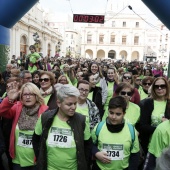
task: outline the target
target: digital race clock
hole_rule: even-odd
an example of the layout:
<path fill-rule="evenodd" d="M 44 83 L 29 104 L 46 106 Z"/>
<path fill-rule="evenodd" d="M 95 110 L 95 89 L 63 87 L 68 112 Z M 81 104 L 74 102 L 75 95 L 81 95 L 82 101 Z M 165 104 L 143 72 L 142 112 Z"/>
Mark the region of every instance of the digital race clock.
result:
<path fill-rule="evenodd" d="M 104 24 L 104 15 L 93 15 L 79 14 L 73 14 L 73 22 L 89 23 L 97 23 Z"/>

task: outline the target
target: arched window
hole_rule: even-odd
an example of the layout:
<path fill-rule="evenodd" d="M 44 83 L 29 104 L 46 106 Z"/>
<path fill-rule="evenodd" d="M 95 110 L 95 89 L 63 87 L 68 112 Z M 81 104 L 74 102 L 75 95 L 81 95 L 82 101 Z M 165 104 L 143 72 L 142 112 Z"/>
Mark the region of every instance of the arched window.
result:
<path fill-rule="evenodd" d="M 27 40 L 25 36 L 23 35 L 20 40 L 20 55 L 22 56 L 26 54 L 27 54 Z"/>

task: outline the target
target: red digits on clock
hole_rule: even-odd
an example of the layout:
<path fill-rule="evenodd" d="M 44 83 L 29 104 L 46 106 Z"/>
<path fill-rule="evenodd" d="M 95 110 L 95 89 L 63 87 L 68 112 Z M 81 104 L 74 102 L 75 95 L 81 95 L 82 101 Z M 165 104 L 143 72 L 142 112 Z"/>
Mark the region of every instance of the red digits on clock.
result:
<path fill-rule="evenodd" d="M 100 16 L 99 23 L 104 23 L 104 16 Z"/>
<path fill-rule="evenodd" d="M 89 21 L 89 22 L 93 22 L 93 16 L 90 16 Z"/>
<path fill-rule="evenodd" d="M 85 14 L 84 18 L 84 22 L 88 22 L 89 16 L 86 16 Z"/>
<path fill-rule="evenodd" d="M 83 16 L 81 16 L 83 15 L 79 16 L 79 22 L 82 22 L 83 20 Z"/>
<path fill-rule="evenodd" d="M 77 22 L 79 18 L 79 16 L 78 15 L 74 15 L 74 22 Z"/>
<path fill-rule="evenodd" d="M 99 20 L 99 16 L 95 16 L 95 21 L 97 24 Z"/>

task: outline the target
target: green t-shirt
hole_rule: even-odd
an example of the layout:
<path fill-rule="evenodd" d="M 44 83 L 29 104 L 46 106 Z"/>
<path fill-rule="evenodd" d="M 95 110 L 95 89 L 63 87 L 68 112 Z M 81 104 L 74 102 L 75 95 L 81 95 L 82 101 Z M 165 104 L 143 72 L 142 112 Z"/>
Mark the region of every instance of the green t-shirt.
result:
<path fill-rule="evenodd" d="M 122 170 L 128 167 L 129 165 L 129 158 L 131 153 L 135 153 L 139 152 L 139 144 L 138 137 L 136 131 L 135 132 L 135 139 L 134 144 L 132 150 L 130 150 L 132 142 L 131 134 L 128 126 L 126 122 L 125 125 L 122 130 L 118 133 L 111 133 L 107 128 L 106 124 L 105 122 L 101 129 L 98 138 L 98 149 L 101 151 L 106 151 L 111 160 L 111 163 L 109 164 L 104 164 L 98 160 L 96 160 L 97 164 L 101 170 Z M 92 137 L 94 144 L 96 141 L 96 137 L 95 133 L 97 124 L 92 132 Z"/>
<path fill-rule="evenodd" d="M 104 110 L 107 109 L 109 102 L 113 95 L 113 90 L 114 82 L 108 82 L 107 91 L 107 98 L 104 106 Z"/>
<path fill-rule="evenodd" d="M 142 100 L 148 97 L 148 94 L 146 94 L 141 86 L 140 86 L 138 90 L 138 91 L 140 95 L 140 100 Z"/>
<path fill-rule="evenodd" d="M 32 136 L 34 131 L 30 130 L 19 130 L 18 123 L 15 130 L 15 157 L 12 161 L 13 163 L 18 164 L 22 167 L 31 166 L 35 165 L 34 164 L 34 153 L 32 143 Z"/>
<path fill-rule="evenodd" d="M 129 102 L 129 105 L 127 109 L 126 108 L 126 112 L 124 118 L 126 122 L 131 124 L 134 125 L 137 123 L 140 117 L 140 110 L 139 106 L 131 102 Z M 108 106 L 104 113 L 102 120 L 102 121 L 106 120 L 106 119 L 108 116 Z"/>
<path fill-rule="evenodd" d="M 93 93 L 94 92 L 89 92 L 88 97 L 87 98 L 92 101 Z"/>
<path fill-rule="evenodd" d="M 66 77 L 68 81 L 68 84 L 73 85 L 70 79 L 67 74 L 64 74 Z"/>
<path fill-rule="evenodd" d="M 162 118 L 164 115 L 167 101 L 158 101 L 154 100 L 154 109 L 151 116 L 151 126 L 157 127 L 161 122 L 162 124 Z"/>
<path fill-rule="evenodd" d="M 34 64 L 35 64 L 40 57 L 41 56 L 37 53 L 36 52 L 32 53 L 28 55 L 29 59 L 30 62 Z M 36 65 L 30 66 L 29 64 L 28 69 L 30 72 L 31 73 L 32 73 L 37 70 L 37 66 Z"/>
<path fill-rule="evenodd" d="M 77 170 L 77 166 L 76 147 L 74 137 L 74 135 L 72 131 L 70 126 L 67 123 L 67 122 L 60 120 L 58 116 L 56 115 L 50 128 L 48 133 L 48 137 L 46 142 L 47 150 L 47 165 L 48 165 L 47 169 L 50 170 L 73 170 Z M 37 122 L 35 129 L 35 133 L 39 135 L 43 134 L 42 133 L 42 130 L 41 117 L 40 117 Z M 88 140 L 90 137 L 90 129 L 87 123 L 84 132 L 84 140 Z"/>
<path fill-rule="evenodd" d="M 164 149 L 170 146 L 170 121 L 168 120 L 165 121 L 158 125 L 152 136 L 148 151 L 156 157 L 159 157 Z"/>
<path fill-rule="evenodd" d="M 138 122 L 140 115 L 140 110 L 139 106 L 131 102 L 129 102 L 129 105 L 127 109 L 126 108 L 126 112 L 124 118 L 126 122 L 131 124 L 134 125 Z"/>
<path fill-rule="evenodd" d="M 44 100 L 45 104 L 47 105 L 49 100 L 51 96 L 51 94 L 50 94 L 46 96 L 45 95 Z"/>

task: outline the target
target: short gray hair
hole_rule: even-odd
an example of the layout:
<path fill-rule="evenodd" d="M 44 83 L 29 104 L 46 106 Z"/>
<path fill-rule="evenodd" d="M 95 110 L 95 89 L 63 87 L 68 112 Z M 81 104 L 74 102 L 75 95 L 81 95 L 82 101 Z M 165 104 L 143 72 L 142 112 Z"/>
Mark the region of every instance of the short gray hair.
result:
<path fill-rule="evenodd" d="M 22 78 L 23 79 L 26 73 L 30 73 L 31 72 L 27 70 L 23 70 L 21 73 L 20 71 L 19 78 Z"/>
<path fill-rule="evenodd" d="M 156 169 L 154 170 L 166 170 L 170 169 L 170 147 L 166 149 L 165 149 L 162 154 L 158 159 L 157 157 L 156 164 Z"/>
<path fill-rule="evenodd" d="M 80 93 L 78 89 L 75 87 L 69 84 L 65 84 L 67 85 L 63 85 L 57 89 L 57 99 L 61 102 L 65 101 L 64 100 L 64 98 L 71 97 L 72 96 L 79 97 Z"/>

